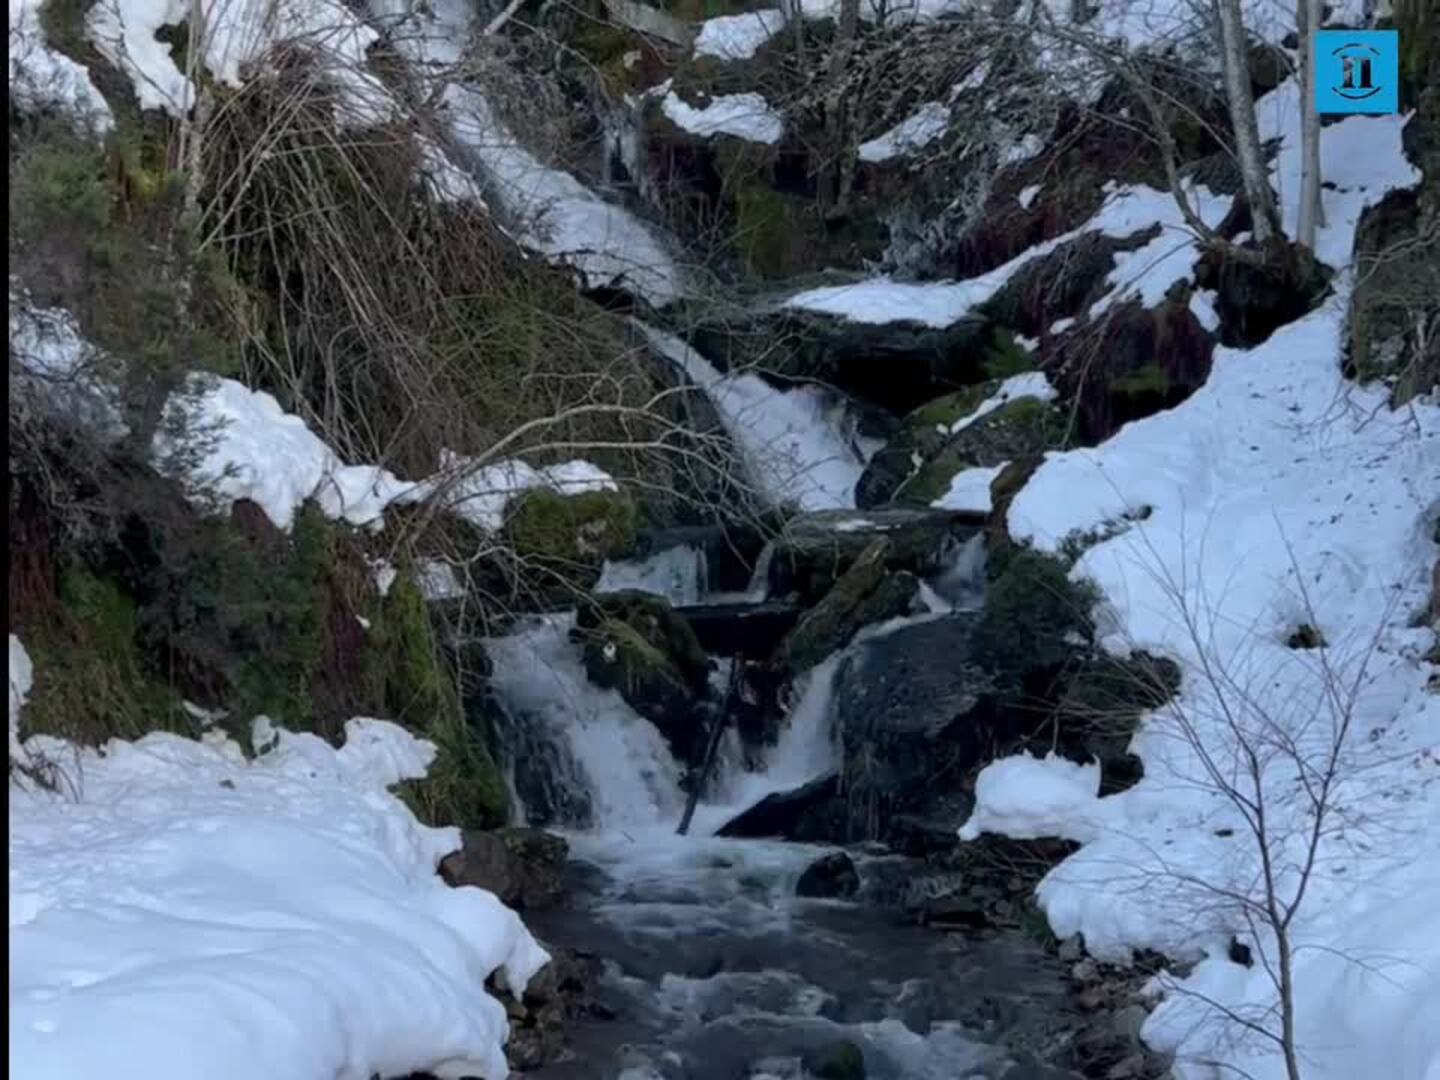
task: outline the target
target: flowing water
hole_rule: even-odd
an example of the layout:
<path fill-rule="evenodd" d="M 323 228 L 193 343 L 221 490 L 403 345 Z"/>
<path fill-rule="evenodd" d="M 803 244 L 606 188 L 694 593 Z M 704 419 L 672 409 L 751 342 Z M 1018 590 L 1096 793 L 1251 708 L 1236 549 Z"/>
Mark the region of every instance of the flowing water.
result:
<path fill-rule="evenodd" d="M 533 1075 L 556 1080 L 733 1080 L 802 1077 L 805 1052 L 843 1038 L 863 1048 L 869 1080 L 960 1080 L 1001 1075 L 1010 1062 L 1003 1049 L 986 1041 L 987 1028 L 1007 1027 L 1017 1012 L 1041 1008 L 1062 993 L 1054 961 L 1025 940 L 967 938 L 909 925 L 876 901 L 883 883 L 907 872 L 901 860 L 878 853 L 851 852 L 865 884 L 852 902 L 798 899 L 794 891 L 801 872 L 826 849 L 779 842 L 721 839 L 713 834 L 725 822 L 769 793 L 790 789 L 835 769 L 840 757 L 833 726 L 833 680 L 843 655 L 832 656 L 803 679 L 779 740 L 759 768 L 746 772 L 737 738 L 725 744 L 710 792 L 697 809 L 690 836 L 675 835 L 684 804 L 680 770 L 660 735 L 616 694 L 588 683 L 565 615 L 530 619 L 509 636 L 488 642 L 498 699 L 532 746 L 547 747 L 554 788 L 546 812 L 520 811 L 565 834 L 571 845 L 571 900 L 560 910 L 535 913 L 526 919 L 544 941 L 604 958 L 598 996 L 615 1018 L 583 1022 L 572 1034 L 573 1056 Z M 955 550 L 946 571 L 927 583 L 923 599 L 930 612 L 867 629 L 864 637 L 974 603 L 980 567 L 976 547 Z M 615 583 L 680 594 L 692 603 L 703 573 L 689 553 L 661 552 L 650 566 L 620 566 L 607 571 Z"/>

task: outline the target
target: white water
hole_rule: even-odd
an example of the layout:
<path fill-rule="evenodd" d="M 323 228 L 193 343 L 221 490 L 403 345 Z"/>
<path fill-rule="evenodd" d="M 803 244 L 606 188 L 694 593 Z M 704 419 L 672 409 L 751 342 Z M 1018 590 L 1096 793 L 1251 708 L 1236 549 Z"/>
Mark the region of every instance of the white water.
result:
<path fill-rule="evenodd" d="M 661 550 L 645 558 L 604 563 L 601 576 L 594 589 L 596 593 L 611 593 L 626 590 L 636 590 L 663 597 L 674 607 L 692 606 L 700 603 L 708 590 L 709 573 L 707 556 L 703 546 L 679 545 Z"/>

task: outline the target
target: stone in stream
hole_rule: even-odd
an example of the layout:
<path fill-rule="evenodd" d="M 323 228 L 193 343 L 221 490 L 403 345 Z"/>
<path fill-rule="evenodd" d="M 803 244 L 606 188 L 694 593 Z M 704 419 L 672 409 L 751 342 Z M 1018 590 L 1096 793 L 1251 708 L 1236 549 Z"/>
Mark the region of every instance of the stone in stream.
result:
<path fill-rule="evenodd" d="M 715 656 L 733 656 L 742 655 L 752 658 L 768 657 L 795 625 L 801 613 L 799 604 L 785 601 L 766 601 L 759 603 L 735 603 L 689 606 L 680 609 L 679 614 L 687 621 L 703 649 Z"/>
<path fill-rule="evenodd" d="M 567 841 L 542 830 L 522 827 L 509 827 L 492 831 L 466 831 L 462 837 L 462 849 L 447 856 L 440 863 L 439 872 L 448 884 L 455 886 L 472 885 L 491 891 L 505 904 L 518 910 L 533 910 L 553 905 L 564 893 L 563 877 L 568 853 Z"/>
<path fill-rule="evenodd" d="M 835 852 L 821 857 L 807 867 L 797 882 L 795 895 L 805 898 L 830 899 L 847 899 L 855 895 L 860 886 L 860 878 L 852 860 L 845 852 Z"/>
<path fill-rule="evenodd" d="M 834 804 L 839 791 L 838 775 L 832 773 L 794 789 L 769 795 L 722 826 L 715 835 L 728 838 L 770 838 L 779 837 L 792 840 L 803 840 L 815 814 L 822 814 Z"/>

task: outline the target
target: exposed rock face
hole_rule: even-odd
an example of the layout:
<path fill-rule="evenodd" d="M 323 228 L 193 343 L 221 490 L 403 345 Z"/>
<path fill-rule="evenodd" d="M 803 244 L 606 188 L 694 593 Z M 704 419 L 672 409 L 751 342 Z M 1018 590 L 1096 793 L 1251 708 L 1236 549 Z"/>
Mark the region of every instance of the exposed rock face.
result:
<path fill-rule="evenodd" d="M 777 661 L 793 674 L 799 674 L 819 663 L 844 645 L 863 627 L 903 613 L 908 609 L 917 589 L 916 579 L 906 571 L 887 574 L 885 562 L 890 550 L 889 540 L 880 536 L 872 542 L 817 604 L 802 617 L 778 650 Z"/>
<path fill-rule="evenodd" d="M 780 838 L 802 841 L 808 839 L 831 840 L 839 833 L 816 820 L 833 813 L 839 786 L 838 774 L 830 774 L 790 791 L 777 793 L 768 796 L 727 823 L 717 832 L 718 836 L 733 838 Z"/>
<path fill-rule="evenodd" d="M 505 1004 L 511 1030 L 505 1046 L 507 1061 L 514 1070 L 529 1071 L 564 1057 L 569 1029 L 576 1019 L 596 1011 L 598 1007 L 593 990 L 600 976 L 599 961 L 573 951 L 546 946 L 552 960 L 531 979 L 519 1001 L 503 990 L 496 994 Z"/>
<path fill-rule="evenodd" d="M 860 877 L 850 857 L 843 852 L 835 852 L 818 859 L 803 872 L 796 886 L 796 896 L 809 898 L 847 899 L 855 895 L 860 886 Z"/>
<path fill-rule="evenodd" d="M 441 876 L 452 886 L 472 885 L 491 891 L 505 904 L 517 910 L 532 910 L 552 905 L 564 894 L 563 875 L 569 847 L 563 839 L 538 829 L 512 827 L 491 831 L 468 831 L 462 836 L 463 848 L 442 860 L 439 869 Z"/>

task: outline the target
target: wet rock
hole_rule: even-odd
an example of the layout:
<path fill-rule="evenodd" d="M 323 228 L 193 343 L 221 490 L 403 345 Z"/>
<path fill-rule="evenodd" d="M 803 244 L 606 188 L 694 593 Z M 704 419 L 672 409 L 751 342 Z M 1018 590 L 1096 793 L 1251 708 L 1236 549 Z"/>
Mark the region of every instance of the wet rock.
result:
<path fill-rule="evenodd" d="M 706 695 L 710 661 L 686 619 L 670 607 L 666 599 L 641 591 L 628 590 L 595 596 L 577 612 L 576 634 L 583 643 L 583 658 L 588 677 L 598 686 L 617 690 L 636 711 L 656 725 L 681 759 L 694 763 L 703 748 L 704 732 L 702 701 Z"/>
<path fill-rule="evenodd" d="M 847 899 L 854 896 L 860 887 L 860 878 L 852 860 L 843 852 L 836 852 L 821 857 L 807 867 L 796 885 L 796 896 L 810 898 Z"/>
<path fill-rule="evenodd" d="M 778 663 L 793 674 L 803 673 L 822 661 L 846 644 L 863 627 L 901 614 L 908 610 L 917 590 L 917 580 L 906 571 L 888 575 L 885 564 L 891 548 L 888 538 L 880 537 L 873 541 L 815 606 L 805 613 L 777 651 Z"/>
<path fill-rule="evenodd" d="M 603 1015 L 603 1010 L 595 998 L 594 989 L 599 977 L 599 962 L 572 950 L 545 946 L 552 958 L 531 980 L 518 1000 L 497 986 L 492 988 L 505 1005 L 511 1029 L 505 1047 L 507 1060 L 513 1070 L 530 1071 L 566 1056 L 568 1031 L 576 1020 L 587 1015 Z"/>
<path fill-rule="evenodd" d="M 778 837 L 795 840 L 802 839 L 802 828 L 808 815 L 817 810 L 823 809 L 835 799 L 839 790 L 838 775 L 830 774 L 794 789 L 770 795 L 732 819 L 718 830 L 717 835 L 732 838 L 769 838 Z"/>
<path fill-rule="evenodd" d="M 1063 319 L 1078 317 L 1106 290 L 1106 277 L 1114 267 L 1117 253 L 1136 250 L 1158 236 L 1159 226 L 1153 226 L 1126 237 L 1115 237 L 1096 232 L 1086 233 L 1022 267 L 985 306 L 985 311 L 1000 323 L 1028 337 L 1041 338 L 1048 335 L 1050 326 Z"/>
<path fill-rule="evenodd" d="M 569 847 L 563 839 L 538 829 L 523 827 L 510 827 L 491 831 L 466 831 L 462 837 L 462 849 L 447 856 L 440 864 L 439 873 L 452 886 L 474 885 L 492 892 L 505 904 L 518 910 L 533 910 L 553 905 L 564 893 L 564 871 Z"/>
<path fill-rule="evenodd" d="M 770 580 L 772 596 L 797 595 L 804 603 L 815 604 L 875 540 L 882 537 L 889 542 L 883 565 L 890 571 L 904 570 L 923 577 L 937 570 L 953 545 L 974 535 L 984 525 L 985 515 L 926 509 L 891 509 L 863 511 L 819 511 L 799 515 L 789 522 L 782 536 L 776 540 Z"/>
<path fill-rule="evenodd" d="M 806 1071 L 817 1080 L 865 1080 L 866 1068 L 863 1053 L 858 1045 L 846 1039 L 827 1044 L 804 1055 L 803 1064 Z"/>
<path fill-rule="evenodd" d="M 573 602 L 573 583 L 589 588 L 598 580 L 604 560 L 623 558 L 632 550 L 636 535 L 637 511 L 634 503 L 625 492 L 601 491 L 566 494 L 536 487 L 510 503 L 506 510 L 503 532 L 516 560 L 513 570 L 519 584 L 538 604 L 564 606 Z"/>

